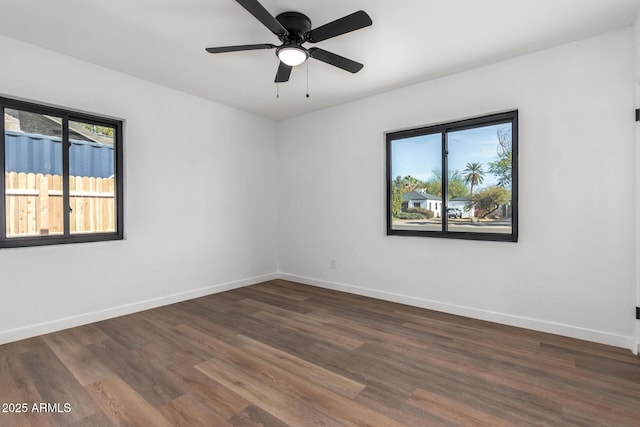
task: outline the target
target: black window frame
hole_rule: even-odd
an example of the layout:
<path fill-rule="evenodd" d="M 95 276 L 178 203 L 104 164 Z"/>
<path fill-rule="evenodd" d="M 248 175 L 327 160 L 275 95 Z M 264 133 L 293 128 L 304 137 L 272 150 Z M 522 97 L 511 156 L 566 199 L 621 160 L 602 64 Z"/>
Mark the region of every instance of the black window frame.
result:
<path fill-rule="evenodd" d="M 444 123 L 385 133 L 386 167 L 386 235 L 414 236 L 471 240 L 518 242 L 518 109 L 504 112 L 491 114 Z M 448 215 L 442 214 L 449 207 L 447 202 L 448 176 L 448 166 L 447 162 L 448 150 L 448 133 L 457 131 L 508 123 L 512 124 L 512 199 L 511 203 L 512 213 L 512 233 L 502 233 L 465 232 L 448 230 Z M 392 179 L 392 142 L 395 140 L 441 133 L 442 202 L 441 209 L 442 227 L 440 231 L 422 230 L 402 230 L 392 229 Z"/>
<path fill-rule="evenodd" d="M 4 112 L 0 123 L 0 170 L 3 174 L 0 180 L 0 242 L 0 248 L 28 247 L 37 246 L 117 240 L 123 240 L 124 236 L 123 145 L 123 121 L 107 117 L 85 113 L 59 107 L 54 107 L 33 102 L 14 99 L 0 96 L 0 111 Z M 6 237 L 6 184 L 4 176 L 5 168 L 5 126 L 4 113 L 5 109 L 14 109 L 39 114 L 55 116 L 62 118 L 62 165 L 63 207 L 68 206 L 63 211 L 63 235 Z M 114 128 L 114 174 L 115 180 L 114 191 L 115 213 L 115 232 L 70 233 L 70 214 L 69 151 L 70 147 L 69 134 L 69 121 L 84 122 L 101 126 Z"/>

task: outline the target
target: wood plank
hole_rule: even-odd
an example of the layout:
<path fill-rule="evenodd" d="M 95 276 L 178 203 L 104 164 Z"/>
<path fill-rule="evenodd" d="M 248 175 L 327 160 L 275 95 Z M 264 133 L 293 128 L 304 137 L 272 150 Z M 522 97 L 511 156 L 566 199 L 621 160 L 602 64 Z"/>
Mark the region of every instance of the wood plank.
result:
<path fill-rule="evenodd" d="M 153 342 L 133 351 L 137 357 L 142 357 L 147 358 L 152 361 L 155 365 L 167 368 L 182 366 L 192 366 L 205 360 L 192 351 L 191 346 L 185 348 L 180 346 L 170 344 L 164 341 Z"/>
<path fill-rule="evenodd" d="M 344 377 L 319 366 L 285 352 L 252 339 L 243 335 L 238 335 L 236 340 L 231 343 L 236 347 L 246 351 L 272 364 L 288 371 L 300 377 L 305 377 L 311 382 L 349 398 L 354 398 L 364 389 L 365 385 Z"/>
<path fill-rule="evenodd" d="M 351 338 L 347 336 L 343 333 L 339 333 L 335 328 L 330 328 L 325 325 L 319 326 L 307 324 L 309 322 L 300 322 L 296 320 L 272 314 L 263 311 L 252 314 L 254 318 L 279 324 L 286 328 L 298 331 L 307 334 L 313 335 L 329 343 L 344 347 L 351 350 L 354 350 L 363 345 L 364 341 Z"/>
<path fill-rule="evenodd" d="M 158 427 L 166 426 L 171 427 L 172 423 L 163 416 L 155 408 L 118 376 L 111 376 L 94 383 L 88 385 L 87 389 L 101 408 L 104 413 L 114 424 L 119 425 L 147 427 L 151 426 Z"/>
<path fill-rule="evenodd" d="M 219 360 L 215 360 L 196 365 L 196 369 L 209 377 L 272 415 L 282 422 L 294 426 L 316 425 L 333 426 L 344 425 L 326 414 L 308 406 L 306 401 L 282 390 L 282 387 L 275 387 L 263 381 L 258 380 L 233 364 L 226 363 Z"/>
<path fill-rule="evenodd" d="M 49 204 L 49 182 L 46 176 L 42 174 L 37 174 L 38 192 L 39 192 L 38 199 L 37 226 L 37 230 L 40 235 L 48 235 L 50 230 L 50 214 L 51 212 Z"/>
<path fill-rule="evenodd" d="M 5 196 L 6 206 L 5 208 L 7 217 L 6 218 L 6 235 L 12 235 L 17 234 L 19 229 L 19 203 L 16 196 Z M 17 187 L 17 172 L 5 172 L 5 183 L 6 189 L 13 189 Z"/>
<path fill-rule="evenodd" d="M 20 357 L 23 364 L 42 399 L 39 403 L 47 403 L 63 405 L 68 403 L 71 407 L 71 412 L 55 414 L 56 419 L 61 420 L 65 423 L 71 423 L 88 416 L 95 414 L 99 411 L 91 397 L 87 394 L 86 390 L 75 378 L 47 345 L 42 340 L 38 350 L 22 353 Z"/>
<path fill-rule="evenodd" d="M 505 341 L 510 342 L 505 351 L 500 353 L 501 356 L 509 356 L 513 358 L 517 358 L 519 362 L 524 364 L 528 362 L 532 366 L 538 366 L 561 367 L 569 369 L 575 368 L 575 359 L 551 354 L 540 349 L 540 341 L 535 341 L 528 340 L 524 343 L 516 339 L 509 340 L 508 337 L 496 337 L 491 334 L 485 334 L 478 336 L 479 331 L 467 328 L 462 328 L 450 329 L 448 325 L 441 325 L 433 322 L 430 326 L 407 323 L 405 327 L 432 334 L 436 329 L 439 335 L 446 339 L 441 341 L 441 345 L 451 348 L 464 348 L 473 351 L 494 353 L 495 348 L 500 347 L 505 345 Z"/>
<path fill-rule="evenodd" d="M 331 311 L 319 310 L 315 310 L 307 315 L 308 317 L 319 321 L 328 319 L 332 319 L 329 323 L 335 327 L 340 327 L 344 330 L 348 331 L 353 335 L 359 335 L 365 340 L 390 343 L 407 348 L 427 349 L 430 345 L 425 338 L 429 337 L 429 333 L 424 333 L 420 334 L 398 328 L 391 330 L 391 324 L 383 328 L 375 326 L 367 322 L 366 317 L 356 320 L 349 317 L 340 317 Z M 437 334 L 432 334 L 431 337 L 441 339 Z"/>
<path fill-rule="evenodd" d="M 27 226 L 26 233 L 30 235 L 38 234 L 36 227 L 37 213 L 38 209 L 37 202 L 38 200 L 37 196 L 26 197 L 27 202 L 26 207 L 27 212 L 26 213 Z M 36 175 L 33 173 L 27 173 L 27 188 L 31 190 L 36 190 Z"/>
<path fill-rule="evenodd" d="M 95 220 L 95 226 L 94 231 L 100 232 L 104 231 L 104 213 L 103 198 L 94 198 L 95 208 L 95 214 L 94 212 Z M 95 189 L 96 193 L 103 193 L 102 178 L 95 178 Z"/>
<path fill-rule="evenodd" d="M 258 407 L 254 405 L 251 405 L 241 412 L 229 419 L 229 424 L 235 427 L 261 427 L 265 426 L 274 427 L 287 427 L 289 426 L 272 415 Z"/>
<path fill-rule="evenodd" d="M 257 292 L 250 289 L 242 288 L 236 290 L 236 293 L 242 295 L 250 295 L 250 299 L 252 299 L 261 302 L 293 312 L 304 313 L 308 313 L 310 310 L 306 304 L 301 304 L 297 301 L 289 299 L 290 300 L 285 301 L 281 298 L 279 296 L 264 292 Z"/>
<path fill-rule="evenodd" d="M 52 227 L 51 230 L 52 233 L 63 233 L 63 217 L 62 215 L 63 209 L 62 205 L 63 201 L 62 195 L 56 196 L 50 193 L 55 192 L 59 192 L 62 194 L 62 180 L 60 175 L 47 175 L 49 180 L 50 194 L 50 205 L 52 209 L 51 222 Z"/>
<path fill-rule="evenodd" d="M 95 197 L 87 197 L 88 202 L 89 206 L 88 225 L 88 230 L 94 233 L 97 229 L 97 206 Z M 96 193 L 96 177 L 89 177 L 89 193 Z"/>
<path fill-rule="evenodd" d="M 69 225 L 71 234 L 77 230 L 77 213 L 79 208 L 78 205 L 78 198 L 71 196 L 76 190 L 76 181 L 77 183 L 76 177 L 70 175 L 69 180 L 69 192 L 70 190 L 69 199 L 69 203 L 70 211 L 69 215 L 70 223 Z"/>
<path fill-rule="evenodd" d="M 497 427 L 504 426 L 514 426 L 514 420 L 510 420 L 485 412 L 476 406 L 471 406 L 462 402 L 420 389 L 417 389 L 409 400 L 409 404 L 420 407 L 426 411 L 457 425 Z"/>
<path fill-rule="evenodd" d="M 82 211 L 82 232 L 88 232 L 92 230 L 92 226 L 91 222 L 92 212 L 91 199 L 87 197 L 81 197 Z M 90 184 L 90 177 L 82 177 L 82 183 L 83 191 L 91 191 Z"/>
<path fill-rule="evenodd" d="M 253 291 L 264 293 L 280 298 L 291 299 L 298 302 L 306 301 L 310 298 L 309 294 L 304 292 L 300 292 L 294 289 L 287 288 L 275 286 L 265 286 L 255 285 L 254 284 L 255 288 L 249 287 Z"/>
<path fill-rule="evenodd" d="M 93 344 L 88 347 L 99 361 L 125 382 L 146 400 L 153 405 L 161 405 L 178 397 L 184 393 L 178 384 L 163 371 L 162 367 L 154 365 L 147 359 L 140 357 L 135 357 L 135 354 L 111 339 L 98 344 Z"/>
<path fill-rule="evenodd" d="M 69 331 L 82 345 L 86 346 L 104 341 L 110 338 L 102 332 L 95 324 L 87 324 L 89 325 L 84 325 L 70 329 Z"/>
<path fill-rule="evenodd" d="M 75 422 L 66 427 L 112 427 L 116 425 L 102 412 L 96 414 L 86 417 Z"/>
<path fill-rule="evenodd" d="M 92 352 L 79 341 L 69 330 L 43 336 L 43 338 L 58 358 L 73 375 L 80 384 L 85 385 L 113 375 L 113 372 L 97 360 Z"/>
<path fill-rule="evenodd" d="M 365 393 L 362 393 L 353 400 L 361 404 L 369 407 L 409 427 L 451 427 L 452 423 L 437 416 L 432 412 L 423 411 L 419 407 L 406 404 L 405 400 L 396 405 L 390 404 L 389 400 L 379 400 L 370 398 L 367 394 L 365 388 Z"/>
<path fill-rule="evenodd" d="M 167 368 L 182 381 L 181 385 L 185 391 L 185 395 L 189 396 L 208 408 L 217 418 L 225 420 L 240 412 L 250 404 L 246 399 L 207 376 L 193 367 L 172 367 Z"/>
<path fill-rule="evenodd" d="M 208 407 L 191 396 L 184 395 L 164 405 L 159 408 L 160 413 L 175 426 L 205 426 L 209 425 L 213 426 L 228 427 L 233 425 L 228 423 L 225 419 L 221 418 Z"/>
<path fill-rule="evenodd" d="M 132 349 L 144 346 L 152 342 L 152 338 L 146 335 L 146 330 L 141 329 L 140 323 L 134 321 L 134 315 L 128 315 L 100 322 L 94 324 L 102 334 L 108 337 L 112 340 L 129 349 Z"/>
<path fill-rule="evenodd" d="M 18 213 L 19 223 L 17 231 L 17 234 L 22 235 L 28 234 L 28 197 L 21 196 L 17 197 L 18 205 Z M 18 189 L 24 189 L 28 188 L 27 183 L 27 174 L 21 171 L 18 175 Z"/>
<path fill-rule="evenodd" d="M 607 390 L 610 397 L 607 402 L 614 404 L 637 400 L 637 388 L 627 382 L 623 383 L 609 376 L 599 375 L 591 373 L 586 374 L 574 366 L 559 362 L 554 367 L 550 362 L 543 359 L 537 364 L 533 362 L 533 358 L 521 352 L 511 350 L 507 348 L 499 352 L 495 352 L 495 347 L 491 349 L 466 344 L 464 353 L 456 345 L 451 344 L 429 350 L 431 354 L 437 355 L 428 364 L 441 369 L 451 369 L 466 375 L 471 375 L 486 379 L 490 379 L 501 384 L 535 393 L 558 402 L 565 400 L 572 401 L 572 396 L 581 396 L 581 388 Z M 397 357 L 402 360 L 411 359 L 415 356 L 419 358 L 423 354 L 416 352 L 404 352 Z M 499 374 L 493 371 L 499 368 Z M 449 361 L 455 360 L 455 364 Z"/>
<path fill-rule="evenodd" d="M 31 406 L 33 402 L 39 402 L 44 401 L 33 383 L 29 374 L 22 363 L 20 358 L 19 347 L 15 346 L 5 345 L 0 347 L 0 403 L 27 403 L 28 407 L 27 412 L 0 412 L 0 425 L 5 426 L 20 426 L 24 425 L 55 426 L 56 424 L 51 414 L 35 413 L 31 411 Z"/>
<path fill-rule="evenodd" d="M 340 395 L 322 387 L 317 383 L 312 384 L 306 378 L 298 376 L 290 371 L 271 364 L 261 358 L 250 355 L 234 346 L 213 338 L 209 338 L 210 345 L 217 351 L 216 357 L 195 367 L 201 371 L 231 388 L 239 394 L 246 393 L 245 398 L 262 407 L 258 395 L 248 391 L 245 387 L 229 381 L 228 374 L 221 375 L 221 367 L 226 367 L 238 375 L 242 371 L 242 377 L 246 379 L 245 384 L 249 381 L 248 377 L 259 378 L 261 383 L 272 389 L 273 393 L 288 394 L 290 399 L 302 398 L 305 406 L 313 408 L 319 411 L 325 411 L 338 416 L 340 420 L 349 424 L 356 425 L 362 420 L 366 420 L 373 425 L 400 426 L 396 422 L 366 407 L 356 404 Z M 262 395 L 264 389 L 259 392 Z M 270 409 L 278 409 L 276 406 Z M 268 411 L 275 415 L 274 411 Z"/>

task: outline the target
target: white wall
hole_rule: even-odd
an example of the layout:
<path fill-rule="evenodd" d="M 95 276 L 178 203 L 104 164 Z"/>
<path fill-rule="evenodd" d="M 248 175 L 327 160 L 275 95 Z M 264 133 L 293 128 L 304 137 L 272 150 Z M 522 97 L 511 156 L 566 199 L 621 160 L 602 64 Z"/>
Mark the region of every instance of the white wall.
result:
<path fill-rule="evenodd" d="M 142 309 L 272 278 L 277 271 L 277 155 L 275 122 L 219 105 L 5 37 L 0 37 L 0 94 L 24 98 L 69 108 L 125 119 L 125 241 L 0 250 L 0 343 Z"/>
<path fill-rule="evenodd" d="M 635 289 L 636 228 L 634 125 L 632 118 L 634 100 L 633 33 L 630 28 L 398 90 L 285 121 L 277 125 L 280 169 L 279 240 L 280 270 L 290 279 L 465 315 L 631 348 Z M 516 243 L 480 242 L 385 235 L 385 169 L 384 132 L 513 109 L 520 111 L 520 241 Z M 330 258 L 336 259 L 336 269 L 330 269 Z"/>

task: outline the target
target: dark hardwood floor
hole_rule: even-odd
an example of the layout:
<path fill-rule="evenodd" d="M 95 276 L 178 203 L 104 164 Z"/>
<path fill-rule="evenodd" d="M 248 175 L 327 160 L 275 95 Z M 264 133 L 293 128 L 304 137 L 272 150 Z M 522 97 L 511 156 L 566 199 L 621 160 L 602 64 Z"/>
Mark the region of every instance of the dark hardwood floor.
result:
<path fill-rule="evenodd" d="M 640 360 L 627 350 L 460 317 L 278 280 L 0 346 L 0 426 L 276 426 L 363 425 L 376 426 L 525 425 L 640 426 Z"/>

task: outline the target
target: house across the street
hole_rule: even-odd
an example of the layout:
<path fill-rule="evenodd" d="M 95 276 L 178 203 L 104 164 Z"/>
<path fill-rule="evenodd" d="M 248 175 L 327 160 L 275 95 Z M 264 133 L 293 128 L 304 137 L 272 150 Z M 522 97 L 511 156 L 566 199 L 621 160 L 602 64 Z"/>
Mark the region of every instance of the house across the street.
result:
<path fill-rule="evenodd" d="M 417 189 L 403 195 L 402 206 L 402 210 L 405 211 L 410 208 L 418 208 L 427 209 L 433 211 L 436 217 L 439 217 L 442 211 L 442 202 L 440 197 L 428 193 L 423 189 Z"/>

